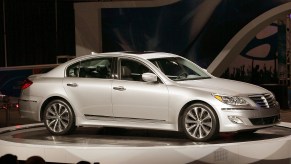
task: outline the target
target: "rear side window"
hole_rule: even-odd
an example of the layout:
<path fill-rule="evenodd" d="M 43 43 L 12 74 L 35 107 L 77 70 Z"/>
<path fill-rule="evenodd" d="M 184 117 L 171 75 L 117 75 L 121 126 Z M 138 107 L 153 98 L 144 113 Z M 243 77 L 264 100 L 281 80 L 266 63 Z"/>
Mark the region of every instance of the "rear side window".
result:
<path fill-rule="evenodd" d="M 112 78 L 112 73 L 111 69 L 112 63 L 112 58 L 94 58 L 96 59 L 92 59 L 81 61 L 72 65 L 67 68 L 66 75 L 67 77 L 71 77 L 90 78 L 101 78 L 108 79 Z"/>

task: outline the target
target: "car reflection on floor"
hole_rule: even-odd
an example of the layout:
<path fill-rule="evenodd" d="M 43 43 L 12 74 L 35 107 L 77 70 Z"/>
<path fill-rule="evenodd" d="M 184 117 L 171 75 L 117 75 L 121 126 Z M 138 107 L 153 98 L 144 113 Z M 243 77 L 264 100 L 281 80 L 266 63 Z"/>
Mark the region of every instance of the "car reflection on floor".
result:
<path fill-rule="evenodd" d="M 98 128 L 88 128 L 90 127 L 83 128 L 79 128 L 73 135 L 55 136 L 51 135 L 45 128 L 45 127 L 41 125 L 34 127 L 21 129 L 13 131 L 3 132 L 0 135 L 0 139 L 13 142 L 24 143 L 46 145 L 61 145 L 84 146 L 88 147 L 105 146 L 111 147 L 114 146 L 141 147 L 164 146 L 175 146 L 196 145 L 219 144 L 242 142 L 254 141 L 270 139 L 282 137 L 287 136 L 291 134 L 291 129 L 286 128 L 277 126 L 269 128 L 259 130 L 252 134 L 222 133 L 214 140 L 207 142 L 194 142 L 188 139 L 183 133 L 168 131 L 134 129 L 112 128 L 106 128 L 102 127 Z"/>

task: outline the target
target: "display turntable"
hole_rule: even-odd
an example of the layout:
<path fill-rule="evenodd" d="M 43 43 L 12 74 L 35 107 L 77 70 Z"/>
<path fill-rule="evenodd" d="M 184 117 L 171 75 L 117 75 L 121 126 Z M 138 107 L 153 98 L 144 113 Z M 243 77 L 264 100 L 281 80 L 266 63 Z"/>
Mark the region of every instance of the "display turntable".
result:
<path fill-rule="evenodd" d="M 181 133 L 176 132 L 164 131 L 150 130 L 94 127 L 95 128 L 84 127 L 78 128 L 74 134 L 62 136 L 52 136 L 45 128 L 43 124 L 34 124 L 14 126 L 0 129 L 0 156 L 9 153 L 17 155 L 19 160 L 24 160 L 31 156 L 36 155 L 42 156 L 48 162 L 73 163 L 84 160 L 94 163 L 167 163 L 235 163 L 271 162 L 290 163 L 291 155 L 291 123 L 283 122 L 275 127 L 259 130 L 252 134 L 223 133 L 215 140 L 208 142 L 193 142 Z"/>

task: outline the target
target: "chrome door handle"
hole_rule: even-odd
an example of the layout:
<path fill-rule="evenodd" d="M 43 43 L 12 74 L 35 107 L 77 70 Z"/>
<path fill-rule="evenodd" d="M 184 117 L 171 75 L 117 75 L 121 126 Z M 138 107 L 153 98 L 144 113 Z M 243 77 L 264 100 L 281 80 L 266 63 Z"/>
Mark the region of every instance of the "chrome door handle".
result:
<path fill-rule="evenodd" d="M 77 87 L 79 85 L 76 83 L 68 83 L 67 86 L 73 87 Z"/>
<path fill-rule="evenodd" d="M 119 86 L 117 87 L 113 87 L 114 90 L 122 91 L 126 90 L 123 86 Z"/>

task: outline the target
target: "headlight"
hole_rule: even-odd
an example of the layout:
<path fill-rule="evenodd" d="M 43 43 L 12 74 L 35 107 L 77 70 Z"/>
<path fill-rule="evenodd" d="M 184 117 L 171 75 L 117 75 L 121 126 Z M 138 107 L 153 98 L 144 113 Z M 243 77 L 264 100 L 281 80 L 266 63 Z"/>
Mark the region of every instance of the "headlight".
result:
<path fill-rule="evenodd" d="M 214 97 L 221 102 L 222 102 L 228 105 L 241 106 L 249 105 L 249 104 L 246 100 L 241 97 L 235 96 L 230 96 L 215 94 L 213 94 Z"/>

